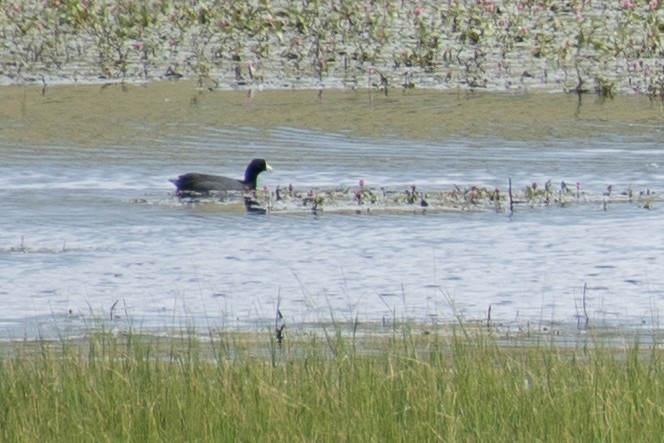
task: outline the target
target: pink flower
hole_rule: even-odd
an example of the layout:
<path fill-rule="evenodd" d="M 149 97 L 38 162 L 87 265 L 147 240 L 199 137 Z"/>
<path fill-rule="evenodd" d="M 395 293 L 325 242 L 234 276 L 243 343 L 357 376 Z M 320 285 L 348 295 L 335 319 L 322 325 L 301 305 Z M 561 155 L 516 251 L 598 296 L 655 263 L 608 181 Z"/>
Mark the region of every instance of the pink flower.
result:
<path fill-rule="evenodd" d="M 634 0 L 623 0 L 622 5 L 623 8 L 626 9 L 633 9 L 635 5 L 633 1 Z"/>
<path fill-rule="evenodd" d="M 143 49 L 144 45 L 143 41 L 139 41 L 141 40 L 134 42 L 134 49 L 138 50 L 136 51 L 141 51 Z"/>
<path fill-rule="evenodd" d="M 477 5 L 479 6 L 487 12 L 492 13 L 495 11 L 495 6 L 493 2 L 493 0 L 476 0 Z"/>
<path fill-rule="evenodd" d="M 659 0 L 651 0 L 648 5 L 650 10 L 654 10 L 658 8 L 659 4 Z"/>

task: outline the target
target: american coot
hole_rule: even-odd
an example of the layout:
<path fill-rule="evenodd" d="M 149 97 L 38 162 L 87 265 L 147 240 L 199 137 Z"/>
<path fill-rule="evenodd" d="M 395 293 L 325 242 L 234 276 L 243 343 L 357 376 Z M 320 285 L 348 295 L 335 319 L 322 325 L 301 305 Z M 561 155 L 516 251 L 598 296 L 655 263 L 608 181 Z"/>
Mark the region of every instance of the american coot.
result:
<path fill-rule="evenodd" d="M 264 159 L 253 159 L 248 165 L 245 171 L 244 179 L 242 180 L 216 175 L 197 173 L 187 173 L 179 176 L 178 178 L 169 180 L 177 187 L 176 194 L 180 196 L 201 195 L 205 195 L 214 192 L 241 191 L 248 192 L 255 191 L 257 184 L 257 177 L 261 172 L 272 169 Z"/>

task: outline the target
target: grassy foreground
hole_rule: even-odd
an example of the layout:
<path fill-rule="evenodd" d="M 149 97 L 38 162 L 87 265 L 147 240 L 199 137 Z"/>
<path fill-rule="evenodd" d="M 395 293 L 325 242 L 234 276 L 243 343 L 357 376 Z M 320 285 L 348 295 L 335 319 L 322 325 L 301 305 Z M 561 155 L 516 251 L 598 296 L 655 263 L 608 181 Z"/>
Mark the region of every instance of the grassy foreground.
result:
<path fill-rule="evenodd" d="M 4 442 L 83 441 L 161 442 L 166 441 L 320 441 L 658 441 L 664 431 L 664 361 L 657 347 L 644 350 L 637 345 L 621 348 L 598 344 L 578 348 L 557 346 L 549 343 L 509 346 L 484 332 L 469 335 L 453 333 L 420 335 L 406 329 L 387 336 L 349 339 L 338 331 L 321 335 L 300 333 L 289 337 L 280 350 L 268 335 L 248 338 L 238 334 L 210 336 L 210 340 L 191 336 L 168 338 L 99 334 L 78 343 L 17 343 L 0 361 L 0 440 Z"/>

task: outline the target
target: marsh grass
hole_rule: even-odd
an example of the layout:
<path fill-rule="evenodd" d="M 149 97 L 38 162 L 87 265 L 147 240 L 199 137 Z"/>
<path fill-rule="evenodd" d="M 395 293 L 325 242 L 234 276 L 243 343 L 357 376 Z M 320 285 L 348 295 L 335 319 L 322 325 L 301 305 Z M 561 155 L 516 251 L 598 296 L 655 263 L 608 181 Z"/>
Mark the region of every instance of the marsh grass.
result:
<path fill-rule="evenodd" d="M 664 431 L 664 388 L 662 352 L 655 346 L 641 348 L 638 341 L 621 348 L 595 337 L 583 345 L 561 346 L 546 338 L 529 343 L 518 341 L 507 344 L 483 328 L 467 325 L 463 334 L 454 326 L 444 331 L 416 332 L 416 327 L 405 325 L 380 334 L 348 334 L 335 324 L 324 333 L 290 331 L 280 350 L 269 333 L 213 333 L 203 336 L 188 332 L 176 337 L 156 337 L 134 333 L 118 335 L 101 332 L 78 341 L 38 342 L 16 342 L 0 361 L 0 440 L 4 442 L 81 441 L 361 441 L 657 441 Z"/>

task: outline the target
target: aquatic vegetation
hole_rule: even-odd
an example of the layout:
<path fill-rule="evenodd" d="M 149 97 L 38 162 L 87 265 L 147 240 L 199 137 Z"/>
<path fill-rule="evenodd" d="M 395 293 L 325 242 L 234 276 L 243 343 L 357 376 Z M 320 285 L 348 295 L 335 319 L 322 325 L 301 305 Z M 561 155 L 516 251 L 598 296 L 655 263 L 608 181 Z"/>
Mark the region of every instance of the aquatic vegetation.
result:
<path fill-rule="evenodd" d="M 374 88 L 453 87 L 506 89 L 539 87 L 611 97 L 615 92 L 633 91 L 657 97 L 662 96 L 664 11 L 659 1 L 641 2 L 574 1 L 562 4 L 552 0 L 494 0 L 438 2 L 399 2 L 392 0 L 369 2 L 272 1 L 228 2 L 213 0 L 191 3 L 167 1 L 53 0 L 45 1 L 8 2 L 1 20 L 0 61 L 3 78 L 9 82 L 106 79 L 111 80 L 174 78 L 167 71 L 197 79 L 200 87 L 268 85 L 274 87 L 370 87 Z M 370 78 L 373 73 L 381 73 L 378 83 Z"/>
<path fill-rule="evenodd" d="M 423 213 L 441 211 L 482 211 L 513 212 L 522 207 L 551 206 L 566 206 L 572 204 L 580 204 L 594 206 L 600 205 L 606 210 L 610 204 L 632 204 L 639 208 L 651 209 L 655 203 L 662 200 L 661 196 L 648 188 L 635 193 L 631 187 L 614 192 L 611 184 L 605 190 L 597 191 L 582 189 L 578 182 L 574 189 L 563 180 L 556 186 L 550 179 L 542 186 L 535 181 L 523 187 L 520 191 L 501 192 L 500 189 L 477 185 L 454 186 L 450 189 L 419 189 L 413 184 L 400 189 L 384 187 L 374 188 L 366 185 L 361 179 L 357 187 L 312 188 L 300 189 L 292 184 L 273 188 L 265 186 L 250 193 L 225 194 L 220 196 L 186 198 L 180 199 L 186 204 L 208 204 L 237 205 L 248 199 L 264 212 L 283 213 L 295 213 L 344 212 L 362 214 L 389 212 Z"/>

